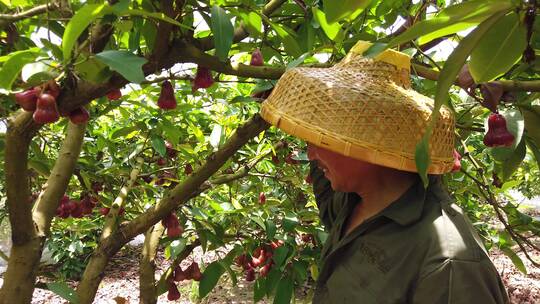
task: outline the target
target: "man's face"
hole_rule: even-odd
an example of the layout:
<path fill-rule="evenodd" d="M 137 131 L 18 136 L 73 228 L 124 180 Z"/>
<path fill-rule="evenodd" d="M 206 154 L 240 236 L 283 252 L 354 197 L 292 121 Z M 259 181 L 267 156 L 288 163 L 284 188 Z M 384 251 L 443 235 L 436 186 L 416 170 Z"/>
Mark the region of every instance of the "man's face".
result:
<path fill-rule="evenodd" d="M 322 169 L 326 177 L 331 183 L 332 188 L 337 191 L 346 192 L 355 192 L 362 180 L 362 178 L 366 178 L 377 166 L 352 158 L 340 154 L 308 143 L 307 153 L 308 155 L 308 159 L 316 161 L 319 168 Z"/>

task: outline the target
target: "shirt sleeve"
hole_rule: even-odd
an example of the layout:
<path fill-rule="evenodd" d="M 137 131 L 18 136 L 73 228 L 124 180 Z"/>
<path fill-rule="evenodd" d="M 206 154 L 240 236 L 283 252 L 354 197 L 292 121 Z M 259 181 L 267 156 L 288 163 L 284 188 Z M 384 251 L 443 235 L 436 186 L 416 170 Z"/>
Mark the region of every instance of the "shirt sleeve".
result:
<path fill-rule="evenodd" d="M 442 265 L 421 279 L 413 292 L 413 297 L 411 302 L 415 304 L 458 304 L 479 303 L 492 304 L 490 303 L 504 304 L 509 303 L 508 297 L 505 288 L 496 271 L 488 261 L 462 261 L 448 259 Z"/>
<path fill-rule="evenodd" d="M 332 204 L 334 196 L 334 191 L 331 187 L 331 183 L 324 175 L 323 171 L 319 169 L 314 161 L 310 161 L 310 175 L 312 179 L 313 189 L 315 197 L 316 202 L 319 210 L 319 216 L 326 229 L 329 230 L 333 224 L 336 218 L 336 214 Z"/>

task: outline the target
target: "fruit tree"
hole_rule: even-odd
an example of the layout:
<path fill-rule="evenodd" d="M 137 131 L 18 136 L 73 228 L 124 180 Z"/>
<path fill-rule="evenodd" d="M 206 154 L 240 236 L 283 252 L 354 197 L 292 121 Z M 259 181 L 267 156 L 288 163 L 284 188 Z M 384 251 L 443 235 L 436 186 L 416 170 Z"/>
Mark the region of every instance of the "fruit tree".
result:
<path fill-rule="evenodd" d="M 459 1 L 305 0 L 132 0 L 86 1 L 47 0 L 0 0 L 0 157 L 4 165 L 1 174 L 0 218 L 11 226 L 11 249 L 3 255 L 9 261 L 0 292 L 0 303 L 30 303 L 34 288 L 49 288 L 73 303 L 92 303 L 111 257 L 138 235 L 145 234 L 140 261 L 140 302 L 155 304 L 159 295 L 167 292 L 170 301 L 181 297 L 175 282 L 186 280 L 198 281 L 198 296 L 205 297 L 224 275 L 234 283 L 239 275 L 253 282 L 255 302 L 268 295 L 277 303 L 289 303 L 295 288 L 317 277 L 319 250 L 326 237 L 311 190 L 304 144 L 271 127 L 257 115 L 260 105 L 285 70 L 296 66 L 327 67 L 339 61 L 359 39 L 374 43 L 364 56 L 373 56 L 389 47 L 411 55 L 413 88 L 435 100 L 435 112 L 444 104 L 454 111 L 457 124 L 454 171 L 443 180 L 474 223 L 488 248 L 497 247 L 507 254 L 521 271 L 527 271 L 515 251 L 522 251 L 538 267 L 540 263 L 529 254 L 540 249 L 532 239 L 540 235 L 540 220 L 525 213 L 517 198 L 539 196 L 540 136 L 540 58 L 540 23 L 536 1 L 484 0 Z M 40 257 L 47 248 L 57 264 L 52 283 L 42 284 L 35 279 L 41 274 Z M 425 178 L 430 127 L 417 145 L 416 163 Z M 218 260 L 205 265 L 189 256 L 194 248 L 219 251 Z M 156 251 L 163 249 L 171 267 L 156 274 Z M 61 282 L 75 277 L 79 282 L 74 291 Z M 182 269 L 180 261 L 192 261 L 188 268 Z"/>

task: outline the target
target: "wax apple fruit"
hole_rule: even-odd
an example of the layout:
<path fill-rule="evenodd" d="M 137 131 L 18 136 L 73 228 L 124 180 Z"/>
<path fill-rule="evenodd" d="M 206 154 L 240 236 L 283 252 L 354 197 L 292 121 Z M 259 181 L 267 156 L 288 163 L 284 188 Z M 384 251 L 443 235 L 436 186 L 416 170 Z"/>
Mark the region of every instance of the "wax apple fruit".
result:
<path fill-rule="evenodd" d="M 59 119 L 59 115 L 57 107 L 55 98 L 51 95 L 46 93 L 43 93 L 38 97 L 36 106 L 36 110 L 34 111 L 33 118 L 36 123 L 43 124 L 55 122 Z"/>
<path fill-rule="evenodd" d="M 250 65 L 255 66 L 262 66 L 264 63 L 263 57 L 261 52 L 258 48 L 254 50 L 251 57 Z"/>
<path fill-rule="evenodd" d="M 171 83 L 167 80 L 162 83 L 162 86 L 159 98 L 157 103 L 160 109 L 171 110 L 176 108 L 177 104 L 177 102 L 174 95 L 174 90 Z"/>
<path fill-rule="evenodd" d="M 246 271 L 246 275 L 245 277 L 246 281 L 250 282 L 255 280 L 255 270 L 252 268 L 251 268 Z"/>
<path fill-rule="evenodd" d="M 187 175 L 189 175 L 193 172 L 193 168 L 192 168 L 191 164 L 186 164 L 184 169 L 184 173 Z"/>
<path fill-rule="evenodd" d="M 81 124 L 86 123 L 89 119 L 89 112 L 83 107 L 79 107 L 70 113 L 69 116 L 70 121 L 75 124 Z"/>
<path fill-rule="evenodd" d="M 208 68 L 198 66 L 195 78 L 193 81 L 192 87 L 192 91 L 196 91 L 200 88 L 207 88 L 213 85 L 214 81 L 211 72 Z"/>
<path fill-rule="evenodd" d="M 496 113 L 491 113 L 488 119 L 488 131 L 485 135 L 483 139 L 484 144 L 489 147 L 507 147 L 512 145 L 515 139 L 514 135 L 509 132 L 506 125 L 506 120 L 502 114 Z"/>
<path fill-rule="evenodd" d="M 18 105 L 19 104 L 25 111 L 29 111 L 31 112 L 36 110 L 38 95 L 39 90 L 35 88 L 32 88 L 25 91 L 18 93 L 15 94 L 15 99 Z"/>
<path fill-rule="evenodd" d="M 165 144 L 166 148 L 166 151 L 167 157 L 171 158 L 175 158 L 177 155 L 178 151 L 174 149 L 174 145 L 171 143 L 167 141 Z"/>
<path fill-rule="evenodd" d="M 122 94 L 120 90 L 121 89 L 113 89 L 107 93 L 107 97 L 110 101 L 117 100 L 121 98 Z"/>
<path fill-rule="evenodd" d="M 201 274 L 200 269 L 198 263 L 194 262 L 191 262 L 193 263 L 189 266 L 188 267 L 185 272 L 188 273 L 189 277 L 194 280 L 196 281 L 200 281 L 202 277 L 202 272 Z"/>
<path fill-rule="evenodd" d="M 460 171 L 461 167 L 461 163 L 460 161 L 462 157 L 461 156 L 458 151 L 454 149 L 453 152 L 454 162 L 452 170 L 452 172 L 455 172 Z"/>
<path fill-rule="evenodd" d="M 171 282 L 168 282 L 168 290 L 167 299 L 170 301 L 174 301 L 179 299 L 180 297 L 180 293 L 176 285 L 173 281 L 169 281 Z"/>

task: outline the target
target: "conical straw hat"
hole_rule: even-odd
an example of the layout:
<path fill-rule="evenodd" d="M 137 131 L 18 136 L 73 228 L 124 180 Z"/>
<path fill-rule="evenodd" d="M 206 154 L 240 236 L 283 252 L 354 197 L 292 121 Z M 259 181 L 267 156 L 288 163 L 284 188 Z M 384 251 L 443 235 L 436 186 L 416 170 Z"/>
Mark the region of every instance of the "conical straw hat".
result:
<path fill-rule="evenodd" d="M 319 146 L 341 154 L 371 163 L 406 171 L 417 172 L 414 156 L 416 144 L 420 141 L 428 124 L 433 107 L 433 100 L 416 92 L 410 88 L 410 56 L 391 50 L 386 50 L 374 59 L 366 58 L 361 55 L 371 44 L 360 40 L 341 62 L 330 68 L 294 68 L 285 72 L 276 85 L 268 99 L 263 102 L 260 114 L 265 120 L 292 135 Z M 429 174 L 441 174 L 451 171 L 453 164 L 454 132 L 454 118 L 451 111 L 443 106 L 440 111 L 440 117 L 434 128 L 429 145 L 431 163 L 428 168 Z"/>

